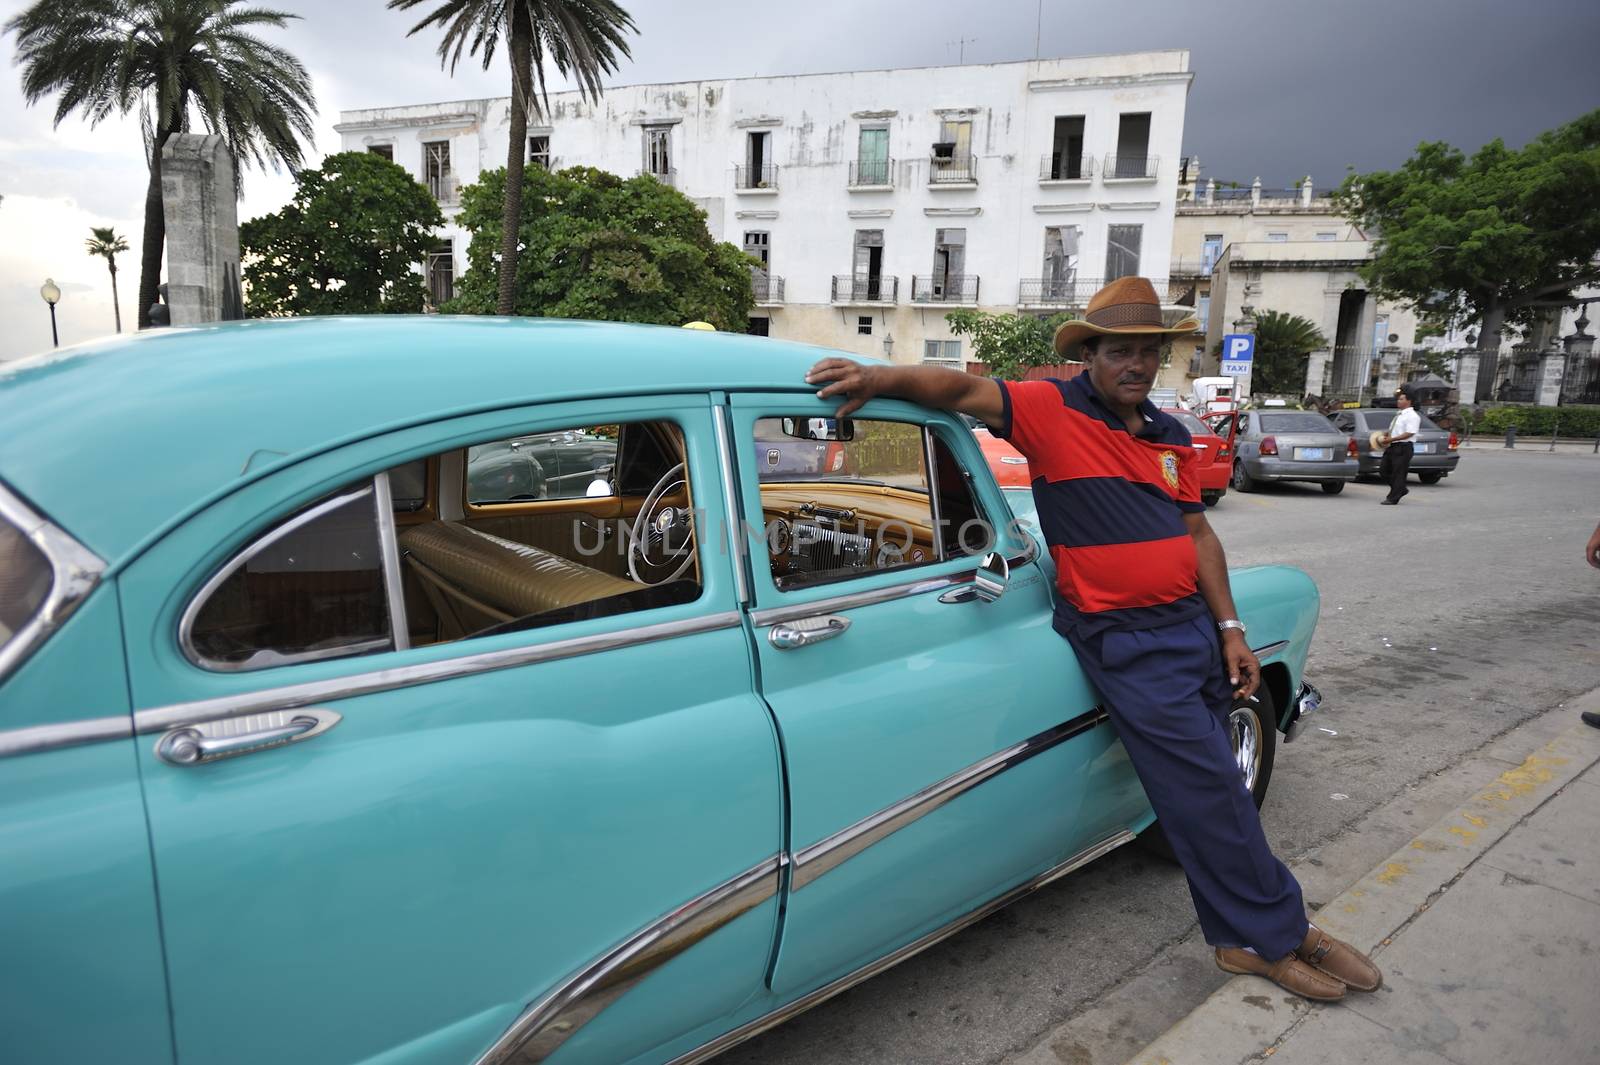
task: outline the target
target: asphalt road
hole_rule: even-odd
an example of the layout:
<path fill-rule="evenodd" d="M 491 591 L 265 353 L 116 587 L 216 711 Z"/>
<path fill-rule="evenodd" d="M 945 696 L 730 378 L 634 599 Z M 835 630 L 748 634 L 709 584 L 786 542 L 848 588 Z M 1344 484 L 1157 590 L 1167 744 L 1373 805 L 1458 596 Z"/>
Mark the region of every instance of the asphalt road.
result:
<path fill-rule="evenodd" d="M 1250 495 L 1231 493 L 1209 513 L 1234 566 L 1288 562 L 1312 574 L 1323 594 L 1321 618 L 1307 673 L 1330 703 L 1308 734 L 1280 751 L 1263 817 L 1269 838 L 1285 860 L 1325 854 L 1352 867 L 1327 869 L 1307 897 L 1313 908 L 1371 866 L 1361 848 L 1333 845 L 1372 815 L 1541 712 L 1600 684 L 1600 573 L 1582 564 L 1582 546 L 1600 518 L 1600 457 L 1578 452 L 1514 452 L 1485 448 L 1465 452 L 1460 471 L 1433 488 L 1417 484 L 1400 507 L 1378 507 L 1384 488 L 1360 483 L 1331 498 L 1313 486 L 1290 485 Z M 993 1063 L 1036 1042 L 1196 931 L 1182 873 L 1130 845 L 961 934 L 718 1059 L 720 1064 L 917 1063 Z M 1175 1019 L 1198 1003 L 1222 977 L 1174 979 L 1164 988 L 1161 1014 Z"/>

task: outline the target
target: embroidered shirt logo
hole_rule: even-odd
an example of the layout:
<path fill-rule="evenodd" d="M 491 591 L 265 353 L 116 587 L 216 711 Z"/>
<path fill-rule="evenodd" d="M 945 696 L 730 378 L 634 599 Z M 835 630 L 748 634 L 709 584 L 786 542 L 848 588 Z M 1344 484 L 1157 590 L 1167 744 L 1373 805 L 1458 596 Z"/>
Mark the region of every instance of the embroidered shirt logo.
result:
<path fill-rule="evenodd" d="M 1179 463 L 1177 455 L 1174 451 L 1168 450 L 1160 453 L 1160 460 L 1163 477 L 1171 490 L 1176 491 L 1179 483 Z"/>

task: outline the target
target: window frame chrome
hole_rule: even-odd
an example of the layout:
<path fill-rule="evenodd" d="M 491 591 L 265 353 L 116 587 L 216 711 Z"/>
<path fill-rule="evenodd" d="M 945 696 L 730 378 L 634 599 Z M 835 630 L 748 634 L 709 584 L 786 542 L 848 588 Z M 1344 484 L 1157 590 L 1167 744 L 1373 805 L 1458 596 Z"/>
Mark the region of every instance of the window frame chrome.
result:
<path fill-rule="evenodd" d="M 61 628 L 98 584 L 107 567 L 106 562 L 27 504 L 0 482 L 0 519 L 10 525 L 43 554 L 51 569 L 51 586 L 44 600 L 33 614 L 0 650 L 0 684 L 41 646 L 54 632 Z"/>
<path fill-rule="evenodd" d="M 381 563 L 390 622 L 392 650 L 398 651 L 410 649 L 408 618 L 403 593 L 397 533 L 389 475 L 386 469 L 373 477 L 374 502 L 376 506 Z"/>
<path fill-rule="evenodd" d="M 375 640 L 349 646 L 278 655 L 272 662 L 254 663 L 250 662 L 230 663 L 213 661 L 202 654 L 193 643 L 193 629 L 199 614 L 216 590 L 244 565 L 271 545 L 330 512 L 366 496 L 371 498 L 375 510 L 374 519 L 381 552 L 383 554 L 382 515 L 379 510 L 377 476 L 358 487 L 344 490 L 326 498 L 273 527 L 236 553 L 190 598 L 179 620 L 178 644 L 185 659 L 198 668 L 217 673 L 243 673 L 334 658 L 373 653 Z M 390 636 L 384 643 L 392 644 L 396 637 L 395 617 L 391 607 L 389 620 Z M 386 599 L 388 595 L 388 575 L 384 572 Z M 387 563 L 380 560 L 380 570 L 386 570 Z"/>

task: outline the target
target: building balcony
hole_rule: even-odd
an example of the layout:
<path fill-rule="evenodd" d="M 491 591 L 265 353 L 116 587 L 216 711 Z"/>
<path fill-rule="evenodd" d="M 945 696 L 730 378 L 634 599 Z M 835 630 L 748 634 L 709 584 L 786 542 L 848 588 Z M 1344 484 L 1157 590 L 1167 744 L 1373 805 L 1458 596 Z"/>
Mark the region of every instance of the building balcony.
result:
<path fill-rule="evenodd" d="M 1202 258 L 1175 258 L 1170 261 L 1169 278 L 1205 279 L 1210 277 L 1217 261 L 1216 257 Z"/>
<path fill-rule="evenodd" d="M 640 169 L 639 176 L 650 177 L 664 184 L 674 188 L 678 188 L 678 173 L 674 167 L 663 170 Z"/>
<path fill-rule="evenodd" d="M 1158 174 L 1158 156 L 1151 154 L 1110 154 L 1105 157 L 1104 167 L 1101 175 L 1103 181 L 1125 181 L 1129 182 L 1156 181 Z"/>
<path fill-rule="evenodd" d="M 913 276 L 912 303 L 974 304 L 978 303 L 979 287 L 979 275 L 947 275 Z"/>
<path fill-rule="evenodd" d="M 737 192 L 751 194 L 775 194 L 778 189 L 778 176 L 779 167 L 775 165 L 767 165 L 756 167 L 738 164 L 735 168 L 735 187 Z"/>
<path fill-rule="evenodd" d="M 848 187 L 855 190 L 866 190 L 879 191 L 893 188 L 894 159 L 870 159 L 854 161 L 849 164 Z"/>
<path fill-rule="evenodd" d="M 977 186 L 976 163 L 975 157 L 969 154 L 964 156 L 957 155 L 943 156 L 936 153 L 930 157 L 929 185 L 937 187 L 955 187 L 972 188 Z"/>
<path fill-rule="evenodd" d="M 898 288 L 898 277 L 891 275 L 852 275 L 833 275 L 831 290 L 831 303 L 843 306 L 893 304 L 897 302 Z"/>
<path fill-rule="evenodd" d="M 1086 184 L 1092 180 L 1095 167 L 1095 159 L 1091 156 L 1082 156 L 1075 158 L 1066 155 L 1050 154 L 1042 157 L 1039 180 L 1040 184 Z"/>
<path fill-rule="evenodd" d="M 1024 279 L 1019 282 L 1018 308 L 1047 309 L 1075 309 L 1084 307 L 1092 296 L 1108 283 L 1106 279 L 1076 276 L 1066 279 Z M 1151 281 L 1159 300 L 1165 305 L 1169 297 L 1169 283 L 1164 279 Z"/>
<path fill-rule="evenodd" d="M 751 269 L 752 289 L 756 306 L 770 307 L 783 305 L 785 298 L 785 279 L 771 274 L 756 268 Z"/>
<path fill-rule="evenodd" d="M 455 205 L 459 203 L 460 187 L 458 178 L 452 173 L 430 175 L 423 181 L 436 202 L 442 205 Z"/>

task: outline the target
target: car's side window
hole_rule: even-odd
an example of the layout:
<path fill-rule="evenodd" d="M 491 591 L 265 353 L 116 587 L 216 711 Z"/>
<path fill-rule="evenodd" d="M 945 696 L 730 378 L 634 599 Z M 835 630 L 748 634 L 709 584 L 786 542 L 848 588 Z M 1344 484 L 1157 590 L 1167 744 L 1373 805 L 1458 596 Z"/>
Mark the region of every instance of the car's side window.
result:
<path fill-rule="evenodd" d="M 184 614 L 179 637 L 190 659 L 207 668 L 238 670 L 446 642 L 691 602 L 700 596 L 699 550 L 682 431 L 673 423 L 656 421 L 607 426 L 610 435 L 587 428 L 509 438 L 534 444 L 526 450 L 499 440 L 404 463 L 289 517 L 256 540 L 206 583 Z M 487 486 L 514 487 L 503 471 L 532 469 L 529 457 L 553 472 L 534 499 L 544 501 L 536 513 L 514 513 L 515 508 L 471 507 L 452 521 L 440 518 L 462 508 L 439 506 L 440 496 L 512 503 L 525 496 Z M 561 482 L 564 457 L 540 460 L 539 447 L 591 448 L 575 468 L 585 473 Z"/>
<path fill-rule="evenodd" d="M 476 506 L 543 500 L 583 499 L 615 495 L 613 480 L 617 459 L 619 426 L 607 425 L 520 436 L 470 447 L 467 454 L 467 503 Z"/>
<path fill-rule="evenodd" d="M 965 471 L 945 444 L 916 424 L 891 421 L 772 416 L 756 420 L 751 445 L 759 480 L 766 543 L 774 583 L 784 591 L 925 564 L 984 550 L 992 539 Z"/>
<path fill-rule="evenodd" d="M 320 502 L 289 518 L 234 559 L 204 587 L 183 619 L 181 637 L 186 653 L 196 662 L 215 669 L 244 670 L 387 649 L 393 646 L 374 487 L 369 483 Z"/>

